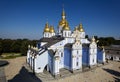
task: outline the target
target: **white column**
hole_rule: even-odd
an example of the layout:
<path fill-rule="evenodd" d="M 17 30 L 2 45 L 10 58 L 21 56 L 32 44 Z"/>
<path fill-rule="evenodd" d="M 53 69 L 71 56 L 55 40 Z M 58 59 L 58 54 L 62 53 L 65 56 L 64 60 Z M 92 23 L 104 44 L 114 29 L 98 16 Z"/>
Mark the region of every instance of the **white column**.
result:
<path fill-rule="evenodd" d="M 82 55 L 79 55 L 79 68 L 82 68 Z"/>
<path fill-rule="evenodd" d="M 30 56 L 30 66 L 32 69 L 32 56 Z"/>
<path fill-rule="evenodd" d="M 81 69 L 82 67 L 82 47 L 79 51 L 79 65 Z M 81 46 L 82 46 L 82 45 L 81 44 Z"/>
<path fill-rule="evenodd" d="M 90 54 L 89 57 L 89 64 L 90 66 L 93 65 L 93 55 Z"/>
<path fill-rule="evenodd" d="M 107 61 L 105 59 L 105 51 L 103 49 L 103 62 Z"/>
<path fill-rule="evenodd" d="M 27 62 L 29 65 L 30 61 L 30 50 L 28 50 L 27 53 Z"/>
<path fill-rule="evenodd" d="M 52 33 L 49 33 L 49 37 L 52 37 Z"/>
<path fill-rule="evenodd" d="M 75 70 L 76 68 L 76 56 L 72 55 L 72 70 Z"/>
<path fill-rule="evenodd" d="M 59 35 L 63 35 L 61 33 L 61 31 L 63 27 L 61 25 L 60 27 L 59 25 L 58 30 Z"/>
<path fill-rule="evenodd" d="M 97 56 L 98 55 L 94 54 L 94 65 L 98 64 L 97 63 Z"/>
<path fill-rule="evenodd" d="M 54 75 L 58 75 L 59 73 L 59 57 L 55 57 L 54 60 Z"/>

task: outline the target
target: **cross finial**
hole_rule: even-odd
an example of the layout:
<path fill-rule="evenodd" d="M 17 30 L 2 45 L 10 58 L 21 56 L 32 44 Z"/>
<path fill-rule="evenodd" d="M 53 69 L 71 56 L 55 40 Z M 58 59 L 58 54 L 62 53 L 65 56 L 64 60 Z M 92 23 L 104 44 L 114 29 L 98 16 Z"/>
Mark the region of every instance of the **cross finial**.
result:
<path fill-rule="evenodd" d="M 64 4 L 62 4 L 62 7 L 64 11 Z"/>
<path fill-rule="evenodd" d="M 46 16 L 46 21 L 48 24 L 48 18 Z"/>

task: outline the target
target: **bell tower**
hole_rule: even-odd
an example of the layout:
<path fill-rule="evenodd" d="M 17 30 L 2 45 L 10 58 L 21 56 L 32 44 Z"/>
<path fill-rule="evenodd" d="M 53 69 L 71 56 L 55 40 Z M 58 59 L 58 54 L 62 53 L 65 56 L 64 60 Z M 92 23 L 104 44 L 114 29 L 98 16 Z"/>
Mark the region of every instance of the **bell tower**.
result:
<path fill-rule="evenodd" d="M 97 45 L 94 37 L 93 35 L 92 40 L 89 47 L 89 65 L 92 66 L 97 64 Z"/>
<path fill-rule="evenodd" d="M 58 26 L 58 35 L 63 36 L 63 37 L 67 35 L 69 33 L 65 34 L 67 33 L 65 31 L 63 35 L 63 30 L 69 30 L 69 25 L 66 19 L 66 15 L 64 9 L 65 8 L 63 8 L 61 16 L 61 19 Z"/>
<path fill-rule="evenodd" d="M 81 70 L 82 72 L 82 45 L 80 41 L 79 37 L 76 36 L 76 38 L 75 42 L 72 46 L 72 56 L 71 54 L 72 58 L 71 56 L 72 60 L 71 58 L 72 62 L 71 60 L 72 64 L 71 62 L 72 66 L 71 64 L 71 69 L 73 72 L 77 69 Z"/>

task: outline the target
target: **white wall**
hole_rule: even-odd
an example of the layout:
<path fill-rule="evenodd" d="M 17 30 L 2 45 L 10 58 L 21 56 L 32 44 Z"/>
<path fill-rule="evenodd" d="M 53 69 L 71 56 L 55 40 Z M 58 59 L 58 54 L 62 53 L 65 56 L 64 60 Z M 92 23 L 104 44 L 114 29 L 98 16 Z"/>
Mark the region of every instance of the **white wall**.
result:
<path fill-rule="evenodd" d="M 48 43 L 46 42 L 41 42 L 41 46 L 45 45 L 46 44 Z"/>
<path fill-rule="evenodd" d="M 104 50 L 103 53 L 103 62 L 106 62 L 105 55 L 106 55 Z"/>
<path fill-rule="evenodd" d="M 71 37 L 71 31 L 69 30 L 63 30 L 63 37 Z"/>
<path fill-rule="evenodd" d="M 113 60 L 115 61 L 119 61 L 119 56 L 115 55 L 117 56 L 113 56 Z"/>
<path fill-rule="evenodd" d="M 50 33 L 48 32 L 44 32 L 43 35 L 43 37 L 50 37 Z"/>
<path fill-rule="evenodd" d="M 85 38 L 85 32 L 80 32 L 80 38 Z"/>
<path fill-rule="evenodd" d="M 46 51 L 40 55 L 37 55 L 37 56 L 35 60 L 35 72 L 38 73 L 43 72 L 43 71 L 45 67 L 48 63 L 48 51 Z"/>
<path fill-rule="evenodd" d="M 27 53 L 27 63 L 31 63 L 29 62 L 30 54 L 30 50 L 28 50 Z"/>
<path fill-rule="evenodd" d="M 59 74 L 59 58 L 54 58 L 53 67 L 54 65 L 53 71 L 54 76 L 55 75 Z"/>

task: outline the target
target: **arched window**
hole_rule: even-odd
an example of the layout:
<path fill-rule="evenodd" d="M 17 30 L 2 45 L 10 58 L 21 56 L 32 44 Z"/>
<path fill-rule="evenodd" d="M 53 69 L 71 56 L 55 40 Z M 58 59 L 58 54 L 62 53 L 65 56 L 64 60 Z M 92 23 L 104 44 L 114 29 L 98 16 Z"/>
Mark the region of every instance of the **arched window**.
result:
<path fill-rule="evenodd" d="M 77 54 L 79 54 L 79 51 L 77 49 Z"/>
<path fill-rule="evenodd" d="M 63 53 L 61 53 L 61 57 L 63 57 Z"/>
<path fill-rule="evenodd" d="M 78 66 L 78 62 L 76 62 L 76 66 Z"/>
<path fill-rule="evenodd" d="M 94 63 L 94 58 L 93 61 Z"/>

